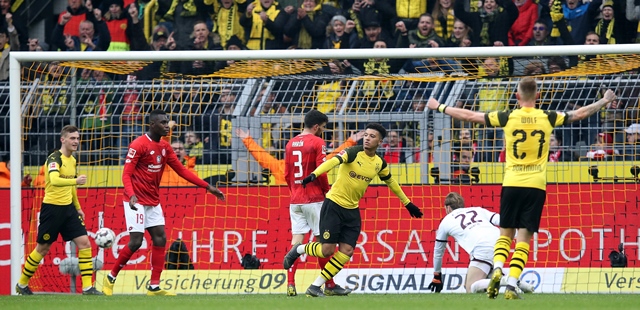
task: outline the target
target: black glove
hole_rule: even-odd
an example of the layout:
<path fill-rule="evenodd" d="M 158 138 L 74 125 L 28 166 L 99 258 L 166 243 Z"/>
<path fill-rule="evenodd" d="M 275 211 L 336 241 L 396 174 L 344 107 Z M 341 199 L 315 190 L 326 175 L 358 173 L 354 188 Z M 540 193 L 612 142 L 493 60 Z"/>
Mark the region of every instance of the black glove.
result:
<path fill-rule="evenodd" d="M 409 212 L 412 218 L 413 217 L 418 218 L 422 218 L 423 214 L 419 208 L 411 202 L 410 203 L 405 206 L 405 207 Z M 304 180 L 303 183 L 304 185 Z"/>
<path fill-rule="evenodd" d="M 443 287 L 443 285 L 441 277 L 442 277 L 440 272 L 434 272 L 434 277 L 432 281 L 427 288 L 427 289 L 431 290 L 431 292 L 439 293 L 442 291 Z"/>
<path fill-rule="evenodd" d="M 302 184 L 303 188 L 306 188 L 306 184 L 307 184 L 314 181 L 316 179 L 316 175 L 312 173 L 311 174 L 303 179 Z"/>

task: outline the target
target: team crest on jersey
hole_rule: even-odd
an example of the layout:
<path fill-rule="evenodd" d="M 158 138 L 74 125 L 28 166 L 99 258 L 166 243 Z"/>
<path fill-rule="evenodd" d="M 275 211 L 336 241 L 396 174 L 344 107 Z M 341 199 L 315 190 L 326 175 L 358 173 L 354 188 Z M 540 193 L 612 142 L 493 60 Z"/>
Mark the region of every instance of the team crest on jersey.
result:
<path fill-rule="evenodd" d="M 135 149 L 131 148 L 129 148 L 129 150 L 127 154 L 127 157 L 131 158 L 135 158 L 134 157 L 137 151 Z"/>
<path fill-rule="evenodd" d="M 330 236 L 331 236 L 329 231 L 328 230 L 323 233 L 323 237 L 325 240 L 330 238 Z"/>
<path fill-rule="evenodd" d="M 162 158 L 159 154 L 156 158 L 157 163 L 161 163 L 162 159 Z"/>

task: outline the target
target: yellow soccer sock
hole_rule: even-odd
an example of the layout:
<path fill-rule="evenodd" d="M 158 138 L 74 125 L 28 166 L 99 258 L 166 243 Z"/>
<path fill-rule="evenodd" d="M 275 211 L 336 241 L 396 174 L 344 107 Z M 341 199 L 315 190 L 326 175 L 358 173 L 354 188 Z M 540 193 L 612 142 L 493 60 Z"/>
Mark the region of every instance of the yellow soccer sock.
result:
<path fill-rule="evenodd" d="M 318 242 L 311 242 L 307 244 L 306 244 L 304 249 L 306 254 L 307 254 L 314 257 L 324 258 L 325 257 L 322 252 L 322 244 Z"/>
<path fill-rule="evenodd" d="M 93 273 L 92 252 L 91 248 L 86 248 L 78 251 L 78 259 L 80 272 L 82 280 L 82 284 L 83 290 L 85 290 L 92 287 L 93 283 L 92 279 Z"/>
<path fill-rule="evenodd" d="M 344 266 L 345 263 L 349 261 L 350 257 L 343 253 L 339 251 L 337 251 L 330 260 L 325 266 L 320 275 L 327 281 L 333 278 Z"/>
<path fill-rule="evenodd" d="M 494 249 L 494 268 L 503 268 L 504 264 L 508 258 L 511 245 L 512 239 L 506 236 L 500 236 L 496 242 Z"/>
<path fill-rule="evenodd" d="M 19 285 L 23 286 L 27 286 L 30 279 L 35 273 L 43 257 L 41 254 L 34 249 L 27 257 L 24 266 L 22 273 L 18 282 Z"/>
<path fill-rule="evenodd" d="M 510 261 L 509 277 L 518 280 L 527 262 L 530 247 L 529 243 L 523 242 L 518 242 L 516 245 L 515 250 Z"/>

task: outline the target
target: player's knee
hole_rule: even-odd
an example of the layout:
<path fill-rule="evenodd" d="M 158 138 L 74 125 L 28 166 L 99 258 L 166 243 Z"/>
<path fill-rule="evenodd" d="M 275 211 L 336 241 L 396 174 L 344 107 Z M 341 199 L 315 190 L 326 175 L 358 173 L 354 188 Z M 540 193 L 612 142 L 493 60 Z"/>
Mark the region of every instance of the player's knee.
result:
<path fill-rule="evenodd" d="M 166 244 L 166 235 L 162 234 L 164 235 L 156 236 L 152 236 L 152 240 L 153 246 L 165 246 Z"/>
<path fill-rule="evenodd" d="M 35 250 L 42 256 L 46 256 L 50 249 L 51 245 L 52 244 L 40 244 L 38 243 Z"/>
<path fill-rule="evenodd" d="M 129 249 L 133 252 L 137 251 L 142 245 L 143 239 L 143 237 L 135 237 L 130 235 L 130 239 L 128 245 Z"/>
<path fill-rule="evenodd" d="M 78 249 L 82 250 L 83 249 L 90 248 L 91 246 L 88 236 L 84 235 L 86 236 L 79 237 L 74 240 L 74 242 L 78 248 Z"/>
<path fill-rule="evenodd" d="M 355 247 L 349 246 L 351 245 L 341 243 L 339 246 L 339 251 L 348 256 L 351 257 L 353 256 L 354 248 Z"/>

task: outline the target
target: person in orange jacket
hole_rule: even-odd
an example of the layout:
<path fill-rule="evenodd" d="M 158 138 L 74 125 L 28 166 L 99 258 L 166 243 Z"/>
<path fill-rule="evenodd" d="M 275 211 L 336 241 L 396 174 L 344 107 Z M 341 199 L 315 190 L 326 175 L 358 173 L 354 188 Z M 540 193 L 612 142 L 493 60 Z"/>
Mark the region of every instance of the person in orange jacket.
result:
<path fill-rule="evenodd" d="M 252 138 L 248 132 L 239 128 L 236 128 L 235 133 L 242 141 L 247 149 L 259 164 L 261 167 L 269 170 L 273 176 L 275 185 L 287 185 L 285 178 L 285 163 L 284 159 L 279 160 L 273 156 Z M 330 159 L 341 151 L 349 147 L 356 145 L 360 139 L 362 139 L 364 131 L 360 131 L 351 135 L 344 143 L 327 155 L 327 160 Z"/>
<path fill-rule="evenodd" d="M 9 155 L 7 155 L 3 157 L 2 162 L 0 162 L 0 188 L 9 188 L 10 186 L 10 164 Z M 23 179 L 22 184 L 23 187 L 30 187 L 31 183 L 32 180 L 30 175 L 26 175 Z"/>
<path fill-rule="evenodd" d="M 195 156 L 191 157 L 187 155 L 186 149 L 184 143 L 178 140 L 171 142 L 171 138 L 173 131 L 174 126 L 177 124 L 172 119 L 169 123 L 169 131 L 167 135 L 161 138 L 161 139 L 166 141 L 170 143 L 179 160 L 181 161 L 186 168 L 195 174 L 198 175 L 197 171 L 195 170 L 196 160 Z M 193 186 L 192 184 L 178 175 L 171 167 L 167 166 L 164 171 L 160 183 L 160 187 L 179 186 Z"/>

